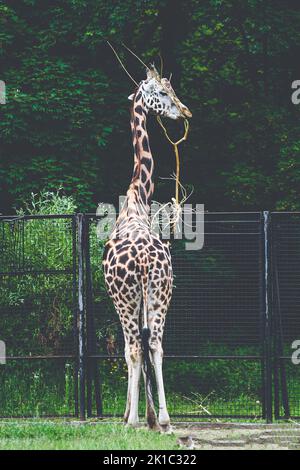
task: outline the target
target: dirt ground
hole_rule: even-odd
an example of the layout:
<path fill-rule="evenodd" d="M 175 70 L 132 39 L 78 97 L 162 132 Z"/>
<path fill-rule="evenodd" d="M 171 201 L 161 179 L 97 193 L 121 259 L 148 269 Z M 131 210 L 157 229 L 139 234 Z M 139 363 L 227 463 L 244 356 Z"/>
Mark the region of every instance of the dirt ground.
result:
<path fill-rule="evenodd" d="M 205 450 L 300 450 L 300 423 L 274 424 L 269 425 L 263 424 L 258 424 L 214 423 L 199 423 L 182 425 L 184 424 L 174 424 L 173 430 L 181 447 L 183 448 Z"/>

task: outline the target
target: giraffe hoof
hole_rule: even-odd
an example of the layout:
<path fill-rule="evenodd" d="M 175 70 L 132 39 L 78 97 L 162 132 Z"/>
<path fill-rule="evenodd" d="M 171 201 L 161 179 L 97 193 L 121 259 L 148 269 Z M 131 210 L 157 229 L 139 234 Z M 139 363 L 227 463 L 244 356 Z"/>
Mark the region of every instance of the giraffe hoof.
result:
<path fill-rule="evenodd" d="M 127 427 L 136 428 L 139 426 L 139 421 L 137 420 L 130 420 L 130 417 L 125 424 Z"/>
<path fill-rule="evenodd" d="M 161 433 L 168 434 L 173 434 L 173 429 L 170 424 L 160 424 L 161 432 Z"/>
<path fill-rule="evenodd" d="M 157 432 L 161 432 L 161 426 L 157 423 L 153 423 L 155 424 L 148 424 L 148 429 L 151 431 Z"/>
<path fill-rule="evenodd" d="M 170 418 L 168 413 L 166 412 L 161 412 L 159 415 L 158 421 L 161 427 L 168 429 L 170 426 Z"/>
<path fill-rule="evenodd" d="M 148 429 L 152 431 L 156 431 L 159 432 L 161 431 L 160 426 L 157 419 L 156 413 L 151 410 L 149 411 L 148 409 L 147 416 L 147 421 Z"/>

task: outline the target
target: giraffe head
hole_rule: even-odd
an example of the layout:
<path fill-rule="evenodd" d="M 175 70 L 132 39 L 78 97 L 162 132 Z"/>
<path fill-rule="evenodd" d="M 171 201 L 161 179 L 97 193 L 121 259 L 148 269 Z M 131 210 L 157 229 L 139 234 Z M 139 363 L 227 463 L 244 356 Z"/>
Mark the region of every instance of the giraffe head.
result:
<path fill-rule="evenodd" d="M 130 95 L 129 98 L 131 100 L 140 95 L 143 99 L 145 109 L 155 114 L 171 118 L 171 119 L 188 118 L 192 117 L 192 114 L 188 108 L 178 98 L 170 82 L 167 78 L 161 78 L 154 65 L 150 68 L 147 68 L 147 78 L 141 81 L 135 94 Z"/>

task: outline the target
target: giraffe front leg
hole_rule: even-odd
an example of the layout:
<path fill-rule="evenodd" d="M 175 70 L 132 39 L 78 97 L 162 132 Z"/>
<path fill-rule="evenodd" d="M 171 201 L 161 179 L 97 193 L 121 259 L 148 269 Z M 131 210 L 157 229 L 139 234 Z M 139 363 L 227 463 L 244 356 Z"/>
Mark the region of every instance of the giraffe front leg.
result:
<path fill-rule="evenodd" d="M 130 357 L 132 373 L 130 383 L 131 381 L 130 394 L 130 410 L 127 422 L 128 425 L 133 426 L 137 426 L 139 419 L 138 414 L 139 392 L 139 386 L 141 373 L 142 363 L 142 354 L 140 348 L 134 348 L 130 347 Z"/>
<path fill-rule="evenodd" d="M 163 379 L 162 366 L 163 352 L 161 347 L 157 347 L 153 352 L 153 357 L 154 367 L 157 385 L 157 389 L 159 402 L 159 416 L 158 420 L 160 425 L 164 431 L 168 431 L 170 426 L 170 418 L 167 409 Z"/>

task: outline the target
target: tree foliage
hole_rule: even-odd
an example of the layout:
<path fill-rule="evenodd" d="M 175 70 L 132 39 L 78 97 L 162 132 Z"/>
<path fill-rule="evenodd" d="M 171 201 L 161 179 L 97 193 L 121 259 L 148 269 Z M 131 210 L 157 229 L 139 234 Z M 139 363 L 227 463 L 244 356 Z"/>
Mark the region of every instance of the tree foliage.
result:
<path fill-rule="evenodd" d="M 56 190 L 62 186 L 67 194 L 73 194 L 80 210 L 94 210 L 98 201 L 116 202 L 119 194 L 124 194 L 132 171 L 132 157 L 127 96 L 132 92 L 132 84 L 121 69 L 106 42 L 107 38 L 116 45 L 132 74 L 139 80 L 145 75 L 138 62 L 120 47 L 123 41 L 140 55 L 144 61 L 155 61 L 159 65 L 159 51 L 164 58 L 165 74 L 173 72 L 172 82 L 179 96 L 193 111 L 190 137 L 182 152 L 182 183 L 194 186 L 194 201 L 204 203 L 207 209 L 300 209 L 299 188 L 300 172 L 299 107 L 291 103 L 291 82 L 299 78 L 300 15 L 298 2 L 273 0 L 181 0 L 134 0 L 109 2 L 102 0 L 59 0 L 45 3 L 39 0 L 7 0 L 0 3 L 0 43 L 1 77 L 7 85 L 7 104 L 0 106 L 1 159 L 0 168 L 1 211 L 6 213 L 21 205 L 31 192 Z M 148 127 L 158 175 L 167 177 L 174 169 L 174 159 L 171 149 L 153 120 Z M 165 200 L 171 197 L 174 188 L 169 181 L 159 181 L 155 198 Z M 180 125 L 170 124 L 174 133 L 180 133 Z"/>

